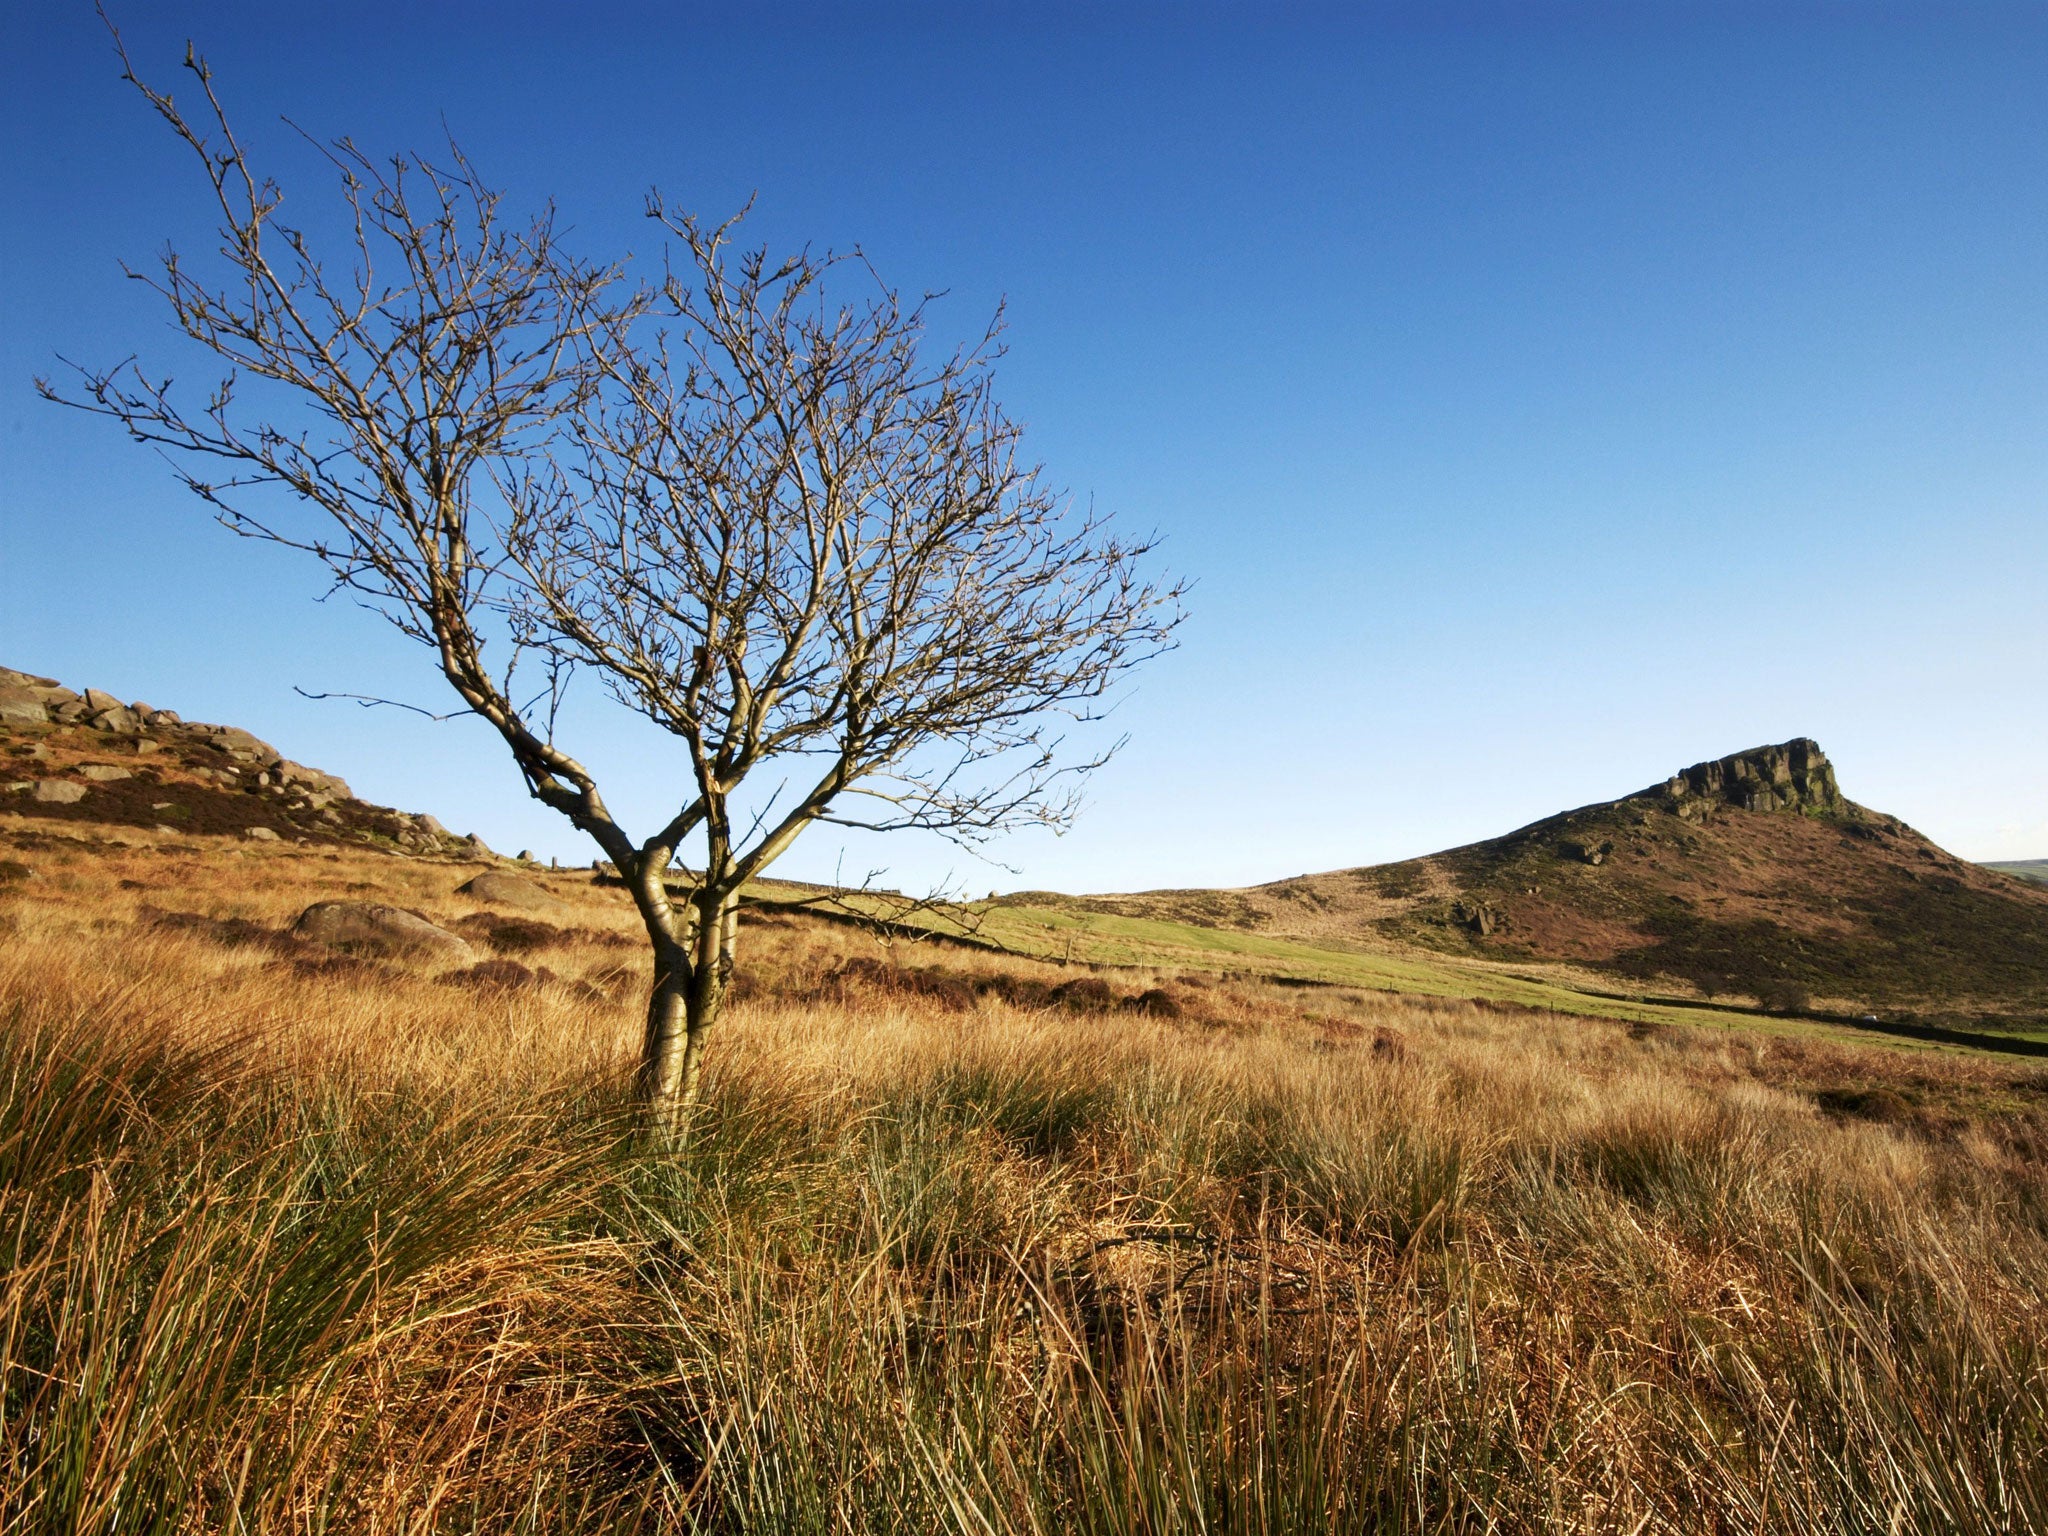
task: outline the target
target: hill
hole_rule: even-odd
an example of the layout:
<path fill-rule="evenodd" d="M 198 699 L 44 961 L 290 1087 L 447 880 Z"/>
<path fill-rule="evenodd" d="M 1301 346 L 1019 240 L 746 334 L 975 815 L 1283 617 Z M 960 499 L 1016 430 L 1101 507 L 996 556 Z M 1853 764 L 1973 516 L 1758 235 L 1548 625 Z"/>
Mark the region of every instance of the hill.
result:
<path fill-rule="evenodd" d="M 1984 867 L 2037 883 L 2048 884 L 2048 858 L 2035 860 L 2001 861 L 1987 862 Z"/>
<path fill-rule="evenodd" d="M 1706 999 L 1749 1000 L 1765 1008 L 2027 1029 L 2048 1019 L 2048 893 L 1950 855 L 1894 816 L 1858 805 L 1841 794 L 1832 765 L 1815 742 L 1801 739 L 1700 763 L 1638 792 L 1553 816 L 1490 840 L 1411 860 L 1310 875 L 1239 890 L 1166 891 L 1080 899 L 1083 910 L 1301 940 L 1365 942 L 1398 952 L 1551 970 L 1594 986 L 1649 987 Z M 1027 905 L 1059 900 L 1036 893 L 1011 899 Z"/>
<path fill-rule="evenodd" d="M 972 931 L 948 945 L 808 914 L 785 885 L 747 910 L 738 991 L 713 1045 L 711 1098 L 681 1143 L 637 1133 L 622 1096 L 644 1031 L 645 937 L 602 871 L 492 868 L 476 844 L 359 799 L 248 738 L 125 706 L 82 717 L 35 682 L 0 748 L 18 775 L 0 811 L 0 1493 L 0 1530 L 326 1531 L 1126 1533 L 1142 1529 L 1369 1532 L 2048 1531 L 2048 1374 L 2039 1345 L 2048 1281 L 2048 1072 L 2038 1060 L 1817 1037 L 1836 1026 L 1572 992 L 1568 971 L 1335 932 L 1307 939 L 1046 904 L 959 914 Z M 405 943 L 309 926 L 310 912 L 352 903 L 410 917 Z"/>
<path fill-rule="evenodd" d="M 51 678 L 0 667 L 0 739 L 9 743 L 0 764 L 0 806 L 38 819 L 323 845 L 362 844 L 412 852 L 443 852 L 490 857 L 480 838 L 451 834 L 436 818 L 363 802 L 340 777 L 287 759 L 276 748 L 238 727 L 184 721 L 177 713 L 142 702 L 125 703 L 99 689 L 71 690 Z"/>
<path fill-rule="evenodd" d="M 1307 876 L 1244 890 L 1166 891 L 1100 898 L 1032 892 L 961 908 L 924 908 L 904 930 L 1066 964 L 1272 978 L 1290 984 L 1485 1001 L 1662 1026 L 1691 1020 L 1795 1032 L 1853 1024 L 1961 1043 L 2048 1051 L 2048 892 L 1952 858 L 1897 821 L 1842 799 L 1824 755 L 1806 741 L 1701 765 L 1637 795 L 1553 817 L 1499 839 L 1404 863 Z M 125 830 L 192 854 L 208 836 L 329 850 L 350 847 L 445 861 L 496 861 L 480 838 L 454 835 L 434 817 L 365 803 L 339 777 L 292 761 L 248 732 L 0 668 L 0 812 L 34 825 Z M 758 908 L 836 907 L 839 918 L 872 925 L 883 913 L 821 888 L 766 880 L 749 893 Z"/>

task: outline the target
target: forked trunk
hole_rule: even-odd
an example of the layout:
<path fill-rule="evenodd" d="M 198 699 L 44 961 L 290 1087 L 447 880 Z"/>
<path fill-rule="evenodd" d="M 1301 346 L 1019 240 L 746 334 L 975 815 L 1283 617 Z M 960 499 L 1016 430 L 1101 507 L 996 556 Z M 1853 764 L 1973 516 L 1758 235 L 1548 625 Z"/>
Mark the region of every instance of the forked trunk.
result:
<path fill-rule="evenodd" d="M 640 1071 L 640 1094 L 655 1119 L 665 1129 L 674 1129 L 679 1117 L 689 1032 L 690 970 L 682 945 L 669 945 L 657 953 L 654 980 L 649 1000 Z"/>
<path fill-rule="evenodd" d="M 653 1122 L 670 1135 L 681 1131 L 700 1094 L 704 1051 L 708 1033 L 721 1017 L 732 973 L 737 914 L 736 902 L 728 898 L 698 912 L 690 944 L 664 945 L 657 956 L 655 981 L 650 998 L 641 1072 L 642 1093 Z"/>

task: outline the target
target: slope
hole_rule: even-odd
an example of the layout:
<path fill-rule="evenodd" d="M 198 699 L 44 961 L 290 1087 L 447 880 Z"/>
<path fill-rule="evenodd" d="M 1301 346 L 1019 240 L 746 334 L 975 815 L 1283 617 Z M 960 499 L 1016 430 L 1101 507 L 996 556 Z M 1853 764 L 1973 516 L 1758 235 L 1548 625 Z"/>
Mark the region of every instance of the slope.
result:
<path fill-rule="evenodd" d="M 1951 856 L 1896 818 L 1858 805 L 1840 794 L 1832 766 L 1815 743 L 1802 739 L 1699 764 L 1635 794 L 1550 817 L 1504 836 L 1410 861 L 1305 876 L 1241 890 L 1151 892 L 1128 896 L 1065 898 L 1027 892 L 1011 902 L 1305 941 L 1363 944 L 1399 953 L 1542 970 L 1578 986 L 1645 989 L 1741 1002 L 1787 1012 L 1882 1013 L 1886 1019 L 2033 1031 L 2048 1020 L 2048 891 Z"/>

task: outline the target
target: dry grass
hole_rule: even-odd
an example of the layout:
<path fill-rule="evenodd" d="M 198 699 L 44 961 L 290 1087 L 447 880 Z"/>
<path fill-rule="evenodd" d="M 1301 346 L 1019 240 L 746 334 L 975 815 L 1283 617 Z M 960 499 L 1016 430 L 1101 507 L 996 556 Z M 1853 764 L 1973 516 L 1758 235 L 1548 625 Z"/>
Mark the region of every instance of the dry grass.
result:
<path fill-rule="evenodd" d="M 72 842 L 14 830 L 0 854 L 37 870 L 0 890 L 0 1522 L 10 1531 L 1063 1531 L 2048 1531 L 2048 1081 L 2005 1062 L 1626 1026 L 1476 1006 L 1165 975 L 1075 972 L 944 948 L 883 950 L 861 935 L 789 918 L 753 924 L 747 992 L 714 1047 L 713 1102 L 680 1152 L 640 1142 L 622 1110 L 643 965 L 617 895 L 559 877 L 560 913 L 464 930 L 531 976 L 477 989 L 413 962 L 323 959 L 277 937 L 307 902 L 356 893 L 462 923 L 461 866 L 364 854 Z"/>

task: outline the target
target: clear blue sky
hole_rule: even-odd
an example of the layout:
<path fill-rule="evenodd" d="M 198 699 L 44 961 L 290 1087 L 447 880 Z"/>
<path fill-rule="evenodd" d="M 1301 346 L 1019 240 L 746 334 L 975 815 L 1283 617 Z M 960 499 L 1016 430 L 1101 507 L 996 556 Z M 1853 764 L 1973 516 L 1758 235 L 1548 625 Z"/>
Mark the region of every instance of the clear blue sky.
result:
<path fill-rule="evenodd" d="M 172 81 L 188 34 L 208 53 L 243 131 L 304 205 L 327 189 L 277 117 L 378 150 L 433 145 L 445 123 L 516 202 L 555 196 L 588 249 L 649 248 L 643 189 L 715 213 L 759 191 L 757 235 L 863 247 L 894 283 L 951 290 L 939 327 L 964 336 L 1007 294 L 1013 330 L 1002 393 L 1059 482 L 1167 541 L 1167 559 L 1198 582 L 1183 648 L 1145 673 L 1117 715 L 1132 739 L 1067 837 L 1022 836 L 1000 850 L 1015 874 L 912 841 L 850 855 L 917 885 L 950 870 L 968 887 L 1106 889 L 1245 882 L 1432 851 L 1645 785 L 1694 760 L 1806 733 L 1829 749 L 1845 789 L 1974 858 L 2048 855 L 2048 7 L 1937 5 L 1063 6 L 628 6 L 593 4 L 117 5 L 140 66 Z M 192 170 L 125 86 L 86 4 L 14 7 L 0 249 L 0 660 L 253 729 L 377 799 L 432 812 L 503 847 L 589 858 L 573 831 L 525 801 L 515 772 L 482 727 L 300 700 L 292 685 L 437 701 L 427 658 L 321 591 L 310 564 L 227 536 L 111 427 L 35 401 L 28 380 L 58 353 L 201 372 L 117 261 L 205 243 Z M 671 771 L 638 737 L 591 725 L 627 810 L 653 817 Z M 838 851 L 818 836 L 784 872 L 829 875 Z"/>

